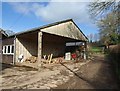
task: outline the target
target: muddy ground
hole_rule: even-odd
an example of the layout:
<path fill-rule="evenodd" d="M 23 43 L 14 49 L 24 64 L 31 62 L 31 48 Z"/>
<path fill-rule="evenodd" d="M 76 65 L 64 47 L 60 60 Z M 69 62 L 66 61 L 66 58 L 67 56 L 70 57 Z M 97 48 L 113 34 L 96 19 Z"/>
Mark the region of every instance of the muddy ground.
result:
<path fill-rule="evenodd" d="M 70 61 L 62 64 L 66 65 L 67 66 L 65 67 L 66 66 L 61 65 L 60 63 L 58 64 L 49 64 L 46 66 L 44 66 L 38 69 L 25 66 L 15 66 L 3 64 L 3 69 L 2 67 L 1 72 L 0 79 L 2 80 L 2 84 L 0 84 L 0 89 L 49 89 L 57 87 L 57 86 L 62 84 L 68 81 L 74 74 L 68 69 L 66 67 L 67 67 L 74 71 L 75 72 L 77 71 L 79 67 L 91 61 L 89 59 L 88 61 L 84 61 L 76 63 Z"/>
<path fill-rule="evenodd" d="M 117 79 L 114 72 L 113 67 L 110 61 L 105 58 L 104 55 L 94 55 L 94 57 L 90 60 L 82 62 L 75 63 L 59 64 L 51 66 L 50 66 L 47 68 L 41 68 L 41 70 L 39 70 L 27 67 L 19 67 L 15 66 L 15 67 L 8 65 L 8 67 L 3 67 L 0 72 L 3 74 L 1 75 L 0 76 L 0 81 L 2 78 L 2 84 L 0 85 L 0 89 L 118 89 L 118 86 Z"/>
<path fill-rule="evenodd" d="M 75 74 L 68 82 L 58 86 L 56 89 L 60 89 L 58 88 L 63 89 L 119 89 L 119 85 L 117 81 L 118 81 L 116 76 L 114 70 L 113 66 L 110 61 L 106 59 L 102 54 L 102 56 L 100 55 L 96 55 L 92 61 L 85 65 L 81 67 L 80 66 L 79 72 L 78 70 L 76 74 L 75 72 Z"/>

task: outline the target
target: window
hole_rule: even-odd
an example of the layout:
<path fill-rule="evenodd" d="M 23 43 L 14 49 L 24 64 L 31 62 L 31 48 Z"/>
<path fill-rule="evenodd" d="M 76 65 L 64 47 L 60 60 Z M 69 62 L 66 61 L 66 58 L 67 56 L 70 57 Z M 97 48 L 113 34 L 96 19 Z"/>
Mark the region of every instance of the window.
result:
<path fill-rule="evenodd" d="M 12 46 L 11 52 L 14 53 L 14 46 Z"/>
<path fill-rule="evenodd" d="M 10 53 L 10 46 L 8 46 L 8 53 Z"/>
<path fill-rule="evenodd" d="M 13 55 L 14 53 L 14 46 L 12 45 L 6 45 L 4 46 L 3 47 L 3 54 Z"/>

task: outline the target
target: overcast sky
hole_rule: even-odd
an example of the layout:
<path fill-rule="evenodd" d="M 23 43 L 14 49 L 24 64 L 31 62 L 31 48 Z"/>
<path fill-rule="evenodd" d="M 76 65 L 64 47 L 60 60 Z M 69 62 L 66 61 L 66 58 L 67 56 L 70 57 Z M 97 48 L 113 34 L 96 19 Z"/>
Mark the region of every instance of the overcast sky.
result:
<path fill-rule="evenodd" d="M 9 30 L 7 29 L 14 31 L 14 32 L 18 32 L 33 28 L 37 27 L 51 23 L 58 21 L 64 20 L 72 18 L 79 27 L 85 34 L 85 35 L 89 35 L 90 33 L 94 33 L 93 34 L 98 32 L 97 26 L 94 24 L 93 23 L 92 19 L 90 19 L 90 18 L 87 5 L 90 3 L 88 2 L 83 2 L 83 0 L 78 2 L 78 1 L 75 0 L 71 2 L 68 1 L 64 2 L 66 0 L 58 0 L 61 2 L 57 2 L 54 0 L 46 0 L 49 2 L 42 2 L 44 1 L 38 2 L 2 2 L 2 26 L 0 26 L 1 27 L 4 29 Z"/>

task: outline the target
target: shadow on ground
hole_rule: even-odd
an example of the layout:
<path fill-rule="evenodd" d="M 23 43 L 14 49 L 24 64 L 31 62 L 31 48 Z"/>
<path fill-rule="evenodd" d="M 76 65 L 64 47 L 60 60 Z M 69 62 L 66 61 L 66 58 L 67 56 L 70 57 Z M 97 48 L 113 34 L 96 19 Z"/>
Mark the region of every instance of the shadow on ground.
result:
<path fill-rule="evenodd" d="M 67 69 L 74 73 L 74 77 L 73 77 L 66 83 L 61 85 L 54 89 L 118 89 L 118 85 L 116 77 L 113 66 L 111 62 L 111 61 L 108 60 L 102 56 L 103 57 L 99 56 L 94 56 L 94 58 L 91 62 L 86 65 L 82 66 L 77 73 L 76 73 L 63 64 L 60 65 L 62 65 Z"/>
<path fill-rule="evenodd" d="M 4 63 L 0 63 L 0 71 L 3 71 L 5 69 L 14 67 L 12 66 L 14 65 Z"/>
<path fill-rule="evenodd" d="M 37 71 L 38 69 L 32 67 L 26 66 L 13 65 L 12 64 L 0 63 L 0 71 L 2 71 L 6 69 L 10 69 L 8 68 L 18 71 Z"/>

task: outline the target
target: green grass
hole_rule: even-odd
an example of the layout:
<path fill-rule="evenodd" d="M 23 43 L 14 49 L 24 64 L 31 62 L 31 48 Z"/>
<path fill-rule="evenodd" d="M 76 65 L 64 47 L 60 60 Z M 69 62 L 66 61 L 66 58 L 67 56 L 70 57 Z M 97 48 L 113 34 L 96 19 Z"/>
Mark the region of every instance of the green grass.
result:
<path fill-rule="evenodd" d="M 99 47 L 92 47 L 91 50 L 93 52 L 98 53 L 96 52 L 101 52 L 103 50 Z"/>

